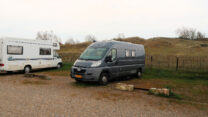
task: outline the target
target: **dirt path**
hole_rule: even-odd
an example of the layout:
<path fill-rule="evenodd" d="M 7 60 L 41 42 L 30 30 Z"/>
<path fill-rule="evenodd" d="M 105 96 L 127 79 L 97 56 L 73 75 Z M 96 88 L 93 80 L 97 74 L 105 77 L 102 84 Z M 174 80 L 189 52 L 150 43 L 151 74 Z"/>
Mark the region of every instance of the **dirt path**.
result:
<path fill-rule="evenodd" d="M 37 117 L 151 117 L 159 117 L 164 116 L 177 117 L 181 116 L 185 117 L 208 116 L 207 109 L 198 109 L 188 104 L 182 104 L 173 102 L 168 99 L 149 95 L 145 92 L 141 91 L 127 92 L 123 91 L 119 91 L 112 88 L 115 83 L 112 83 L 106 87 L 102 86 L 77 84 L 71 79 L 67 77 L 61 77 L 49 76 L 53 79 L 49 80 L 44 80 L 32 78 L 24 78 L 23 75 L 16 74 L 14 75 L 6 75 L 0 76 L 0 117 L 7 117 L 14 116 L 23 117 L 21 116 L 30 117 L 32 116 Z"/>

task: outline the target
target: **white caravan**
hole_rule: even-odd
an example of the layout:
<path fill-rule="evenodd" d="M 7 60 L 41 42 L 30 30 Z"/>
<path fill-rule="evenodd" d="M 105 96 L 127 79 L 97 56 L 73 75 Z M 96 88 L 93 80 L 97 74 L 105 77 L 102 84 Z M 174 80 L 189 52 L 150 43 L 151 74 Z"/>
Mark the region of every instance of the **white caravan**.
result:
<path fill-rule="evenodd" d="M 55 67 L 60 68 L 62 65 L 62 61 L 56 51 L 60 49 L 60 46 L 58 42 L 54 42 L 47 40 L 37 40 L 23 39 L 19 39 L 11 38 L 5 37 L 7 38 L 0 38 L 0 70 L 1 72 L 24 71 L 25 73 L 29 73 L 30 71 L 35 69 L 50 68 Z"/>

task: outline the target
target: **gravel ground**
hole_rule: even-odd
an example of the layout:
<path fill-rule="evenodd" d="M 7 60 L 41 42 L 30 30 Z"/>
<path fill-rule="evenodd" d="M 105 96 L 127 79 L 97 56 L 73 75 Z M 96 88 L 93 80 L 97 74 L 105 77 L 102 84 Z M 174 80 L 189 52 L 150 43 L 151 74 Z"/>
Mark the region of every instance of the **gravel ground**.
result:
<path fill-rule="evenodd" d="M 23 75 L 17 74 L 12 75 L 0 75 L 0 117 L 54 117 L 199 117 L 208 116 L 207 109 L 199 109 L 192 105 L 184 103 L 177 103 L 168 99 L 160 97 L 149 95 L 143 91 L 137 91 L 131 92 L 119 91 L 112 88 L 115 83 L 111 83 L 107 86 L 86 85 L 78 85 L 71 79 L 67 77 L 61 77 L 49 76 L 53 79 L 49 80 L 43 80 L 35 78 L 24 78 Z"/>

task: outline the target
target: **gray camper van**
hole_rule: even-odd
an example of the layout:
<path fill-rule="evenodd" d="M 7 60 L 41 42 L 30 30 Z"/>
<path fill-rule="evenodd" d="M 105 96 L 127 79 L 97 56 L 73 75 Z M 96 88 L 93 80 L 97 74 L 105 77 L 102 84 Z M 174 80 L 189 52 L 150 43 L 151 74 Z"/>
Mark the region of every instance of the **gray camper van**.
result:
<path fill-rule="evenodd" d="M 98 81 L 99 83 L 104 85 L 108 83 L 108 81 L 114 78 L 117 78 L 121 76 L 136 75 L 137 77 L 141 77 L 142 72 L 144 72 L 145 64 L 145 53 L 144 46 L 139 44 L 133 44 L 128 42 L 112 41 L 105 41 L 101 42 L 96 42 L 91 44 L 81 55 L 75 62 L 71 69 L 71 78 L 75 79 L 77 82 L 82 81 Z"/>

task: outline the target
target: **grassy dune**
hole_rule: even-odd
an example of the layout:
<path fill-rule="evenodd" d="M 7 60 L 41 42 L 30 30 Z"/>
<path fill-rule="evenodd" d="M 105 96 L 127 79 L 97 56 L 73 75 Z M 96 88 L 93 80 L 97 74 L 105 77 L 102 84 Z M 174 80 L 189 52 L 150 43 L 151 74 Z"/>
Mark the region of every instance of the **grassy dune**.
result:
<path fill-rule="evenodd" d="M 132 37 L 128 38 L 122 39 L 117 39 L 115 40 L 129 42 L 139 44 L 143 44 L 145 47 L 146 54 L 151 55 L 164 55 L 183 56 L 207 56 L 208 51 L 208 47 L 204 47 L 200 45 L 203 44 L 207 44 L 208 46 L 208 41 L 202 41 L 188 40 L 169 38 L 159 38 L 145 39 L 137 37 Z M 62 45 L 61 48 L 60 53 L 81 53 L 87 46 L 91 44 L 90 42 L 85 42 L 83 43 L 76 44 L 72 45 L 70 44 Z"/>

